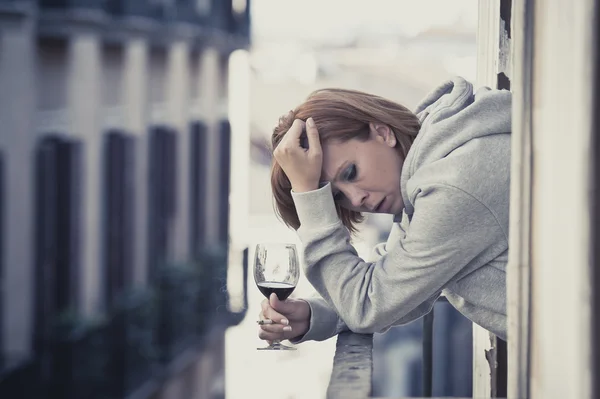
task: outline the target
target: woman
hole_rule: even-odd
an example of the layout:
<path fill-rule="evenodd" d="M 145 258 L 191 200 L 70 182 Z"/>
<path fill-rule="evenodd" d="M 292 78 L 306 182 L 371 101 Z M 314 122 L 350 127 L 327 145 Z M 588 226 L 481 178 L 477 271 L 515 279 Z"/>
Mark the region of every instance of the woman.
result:
<path fill-rule="evenodd" d="M 511 105 L 511 92 L 484 88 L 474 94 L 472 85 L 460 77 L 439 86 L 412 112 L 400 105 L 373 95 L 347 90 L 321 90 L 314 93 L 302 104 L 279 122 L 272 136 L 274 161 L 271 180 L 278 213 L 286 224 L 297 230 L 304 247 L 305 275 L 322 297 L 279 301 L 275 295 L 263 302 L 260 318 L 274 320 L 274 324 L 260 326 L 259 337 L 266 340 L 288 339 L 296 343 L 308 340 L 324 340 L 346 329 L 360 333 L 382 332 L 394 325 L 405 324 L 428 313 L 442 293 L 454 307 L 474 322 L 506 340 L 506 297 L 505 272 L 508 254 Z M 376 261 L 366 262 L 359 257 L 350 243 L 350 234 L 361 219 L 361 212 L 394 214 L 394 223 L 387 242 L 374 249 Z M 301 136 L 305 128 L 309 146 L 302 145 Z"/>

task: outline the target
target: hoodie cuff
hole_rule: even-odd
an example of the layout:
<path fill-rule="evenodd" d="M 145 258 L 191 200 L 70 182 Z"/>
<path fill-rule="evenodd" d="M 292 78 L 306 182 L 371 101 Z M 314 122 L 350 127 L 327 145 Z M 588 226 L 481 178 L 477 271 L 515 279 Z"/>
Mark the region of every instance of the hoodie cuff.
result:
<path fill-rule="evenodd" d="M 333 198 L 331 184 L 329 183 L 320 188 L 312 191 L 299 193 L 291 192 L 292 198 L 294 202 L 300 223 L 303 228 L 329 226 L 340 222 Z"/>
<path fill-rule="evenodd" d="M 309 299 L 304 299 L 309 305 L 311 312 L 309 329 L 303 336 L 288 340 L 295 345 L 306 341 L 323 341 L 332 337 L 345 329 L 338 315 L 329 307 L 322 298 L 311 298 Z"/>

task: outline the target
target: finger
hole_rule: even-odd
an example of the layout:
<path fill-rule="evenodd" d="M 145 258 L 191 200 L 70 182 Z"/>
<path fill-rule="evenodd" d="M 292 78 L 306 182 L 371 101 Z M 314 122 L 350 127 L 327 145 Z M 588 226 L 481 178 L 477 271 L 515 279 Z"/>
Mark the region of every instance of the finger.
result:
<path fill-rule="evenodd" d="M 279 333 L 283 334 L 287 332 L 291 332 L 292 331 L 292 327 L 288 325 L 276 324 L 273 324 L 269 325 L 264 325 L 260 326 L 260 329 L 266 332 L 271 333 Z"/>
<path fill-rule="evenodd" d="M 264 299 L 261 303 L 262 314 L 266 314 L 267 311 L 270 306 L 269 301 L 268 299 Z"/>
<path fill-rule="evenodd" d="M 277 324 L 277 323 L 266 316 L 266 312 L 267 314 L 269 307 L 268 302 L 266 299 L 262 304 L 263 310 L 260 311 L 258 316 L 257 323 L 259 326 L 262 325 L 266 325 Z"/>
<path fill-rule="evenodd" d="M 299 119 L 295 119 L 290 129 L 286 133 L 281 141 L 274 150 L 273 154 L 276 160 L 283 156 L 284 158 L 288 156 L 288 154 L 292 153 L 301 148 L 300 138 L 305 126 L 305 122 Z"/>
<path fill-rule="evenodd" d="M 300 119 L 295 119 L 290 128 L 286 133 L 284 137 L 278 147 L 283 144 L 283 148 L 296 148 L 300 147 L 300 138 L 305 128 L 305 122 Z"/>
<path fill-rule="evenodd" d="M 307 119 L 306 126 L 306 130 L 308 141 L 309 151 L 312 153 L 321 153 L 320 137 L 314 119 L 311 117 Z"/>
<path fill-rule="evenodd" d="M 282 333 L 273 333 L 260 330 L 258 335 L 261 340 L 265 340 L 269 341 L 280 340 L 286 339 Z"/>
<path fill-rule="evenodd" d="M 277 323 L 284 324 L 282 325 L 287 325 L 289 324 L 289 320 L 283 315 L 275 310 L 270 306 L 267 305 L 267 309 L 263 312 L 265 318 L 272 320 Z"/>
<path fill-rule="evenodd" d="M 296 308 L 293 302 L 288 300 L 284 301 L 280 301 L 275 293 L 272 293 L 269 298 L 269 307 L 281 314 L 285 314 L 289 315 L 295 312 Z"/>
<path fill-rule="evenodd" d="M 260 311 L 258 317 L 257 322 L 258 324 L 269 323 L 273 323 L 273 322 L 265 317 L 263 311 Z"/>
<path fill-rule="evenodd" d="M 258 335 L 260 339 L 273 341 L 274 340 L 283 340 L 295 338 L 298 335 L 291 331 L 286 331 L 278 333 L 279 332 L 271 332 L 265 331 L 261 329 Z"/>
<path fill-rule="evenodd" d="M 298 141 L 303 131 L 305 126 L 305 122 L 303 120 L 299 119 L 295 119 L 292 125 L 288 131 L 285 136 L 285 138 L 291 141 Z"/>

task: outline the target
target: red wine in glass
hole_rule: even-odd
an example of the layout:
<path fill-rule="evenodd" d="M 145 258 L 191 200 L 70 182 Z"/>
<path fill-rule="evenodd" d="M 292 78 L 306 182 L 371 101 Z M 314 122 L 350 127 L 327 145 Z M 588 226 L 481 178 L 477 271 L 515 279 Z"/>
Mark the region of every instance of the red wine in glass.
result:
<path fill-rule="evenodd" d="M 275 293 L 280 301 L 285 301 L 294 290 L 295 286 L 288 283 L 266 281 L 266 282 L 257 283 L 258 288 L 265 297 L 269 298 L 273 292 Z"/>
<path fill-rule="evenodd" d="M 256 246 L 253 269 L 255 282 L 260 291 L 265 297 L 269 298 L 272 293 L 275 293 L 280 301 L 285 301 L 294 290 L 299 280 L 299 262 L 295 244 L 283 243 L 269 243 L 267 244 L 259 244 Z M 268 347 L 256 349 L 263 350 L 295 350 L 295 348 L 283 345 L 278 341 L 273 341 Z"/>

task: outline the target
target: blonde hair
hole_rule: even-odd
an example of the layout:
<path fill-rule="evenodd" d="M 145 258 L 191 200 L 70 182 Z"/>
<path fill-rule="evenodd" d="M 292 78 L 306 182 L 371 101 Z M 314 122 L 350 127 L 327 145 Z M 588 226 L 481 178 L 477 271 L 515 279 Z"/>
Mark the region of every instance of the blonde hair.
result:
<path fill-rule="evenodd" d="M 390 127 L 396 137 L 396 148 L 400 155 L 405 158 L 420 128 L 420 123 L 415 114 L 402 105 L 378 96 L 358 91 L 342 89 L 322 89 L 311 93 L 304 103 L 280 118 L 278 125 L 274 128 L 272 136 L 272 150 L 275 149 L 291 126 L 295 119 L 306 121 L 310 116 L 314 120 L 318 129 L 321 143 L 333 140 L 343 142 L 353 139 L 364 141 L 369 140 L 370 130 L 369 123 L 383 123 Z M 279 165 L 273 158 L 271 173 L 271 183 L 276 213 L 285 224 L 294 229 L 299 229 L 300 223 L 291 195 L 291 183 Z M 343 208 L 336 203 L 337 212 L 343 224 L 352 232 L 356 232 L 356 224 L 363 220 L 363 216 L 358 212 Z"/>

